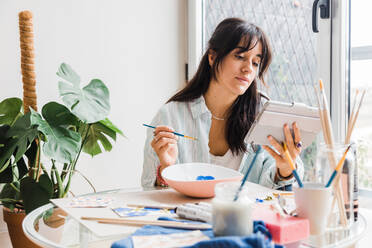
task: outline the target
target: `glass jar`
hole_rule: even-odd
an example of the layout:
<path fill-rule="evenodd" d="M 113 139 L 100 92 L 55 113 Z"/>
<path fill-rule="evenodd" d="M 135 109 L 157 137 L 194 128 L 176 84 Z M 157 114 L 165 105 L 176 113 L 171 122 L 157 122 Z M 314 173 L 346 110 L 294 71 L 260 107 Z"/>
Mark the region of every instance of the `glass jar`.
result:
<path fill-rule="evenodd" d="M 354 183 L 354 170 L 356 163 L 356 158 L 354 150 L 354 146 L 351 146 L 347 154 L 339 173 L 340 175 L 338 180 L 339 182 L 338 189 L 334 188 L 335 183 L 337 183 L 337 177 L 334 178 L 331 187 L 333 187 L 333 196 L 331 200 L 332 202 L 332 208 L 328 222 L 328 227 L 332 228 L 345 227 L 349 227 L 354 222 L 353 213 Z M 343 156 L 349 145 L 337 143 L 331 147 L 323 143 L 319 147 L 317 156 L 316 169 L 316 182 L 325 185 L 327 184 L 333 172 Z M 334 195 L 336 189 L 341 193 L 344 203 L 344 207 L 346 211 L 346 225 L 342 225 L 341 216 L 339 210 L 338 203 Z"/>
<path fill-rule="evenodd" d="M 215 236 L 245 236 L 251 234 L 253 229 L 253 225 L 252 214 L 254 202 L 249 199 L 247 187 L 243 187 L 239 194 L 239 196 L 235 202 L 234 199 L 240 185 L 240 182 L 224 182 L 216 184 L 215 189 L 215 196 L 212 202 L 212 215 L 213 231 Z"/>

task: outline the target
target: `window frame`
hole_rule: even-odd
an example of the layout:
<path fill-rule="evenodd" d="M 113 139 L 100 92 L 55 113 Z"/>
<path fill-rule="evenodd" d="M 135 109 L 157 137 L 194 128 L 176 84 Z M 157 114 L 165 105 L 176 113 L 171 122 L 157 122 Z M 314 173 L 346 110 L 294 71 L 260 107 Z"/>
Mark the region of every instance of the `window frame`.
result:
<path fill-rule="evenodd" d="M 203 20 L 204 13 L 203 15 L 204 9 L 204 0 L 188 0 L 188 12 L 187 14 L 188 18 L 187 22 L 188 26 L 187 31 L 188 29 L 188 49 L 187 70 L 186 75 L 187 73 L 187 79 L 191 79 L 197 70 L 203 51 L 204 19 Z"/>
<path fill-rule="evenodd" d="M 331 47 L 331 70 L 330 91 L 331 93 L 330 98 L 331 113 L 333 130 L 335 141 L 341 142 L 345 140 L 347 123 L 349 117 L 350 105 L 350 25 L 350 1 L 344 1 L 332 0 L 331 3 Z"/>

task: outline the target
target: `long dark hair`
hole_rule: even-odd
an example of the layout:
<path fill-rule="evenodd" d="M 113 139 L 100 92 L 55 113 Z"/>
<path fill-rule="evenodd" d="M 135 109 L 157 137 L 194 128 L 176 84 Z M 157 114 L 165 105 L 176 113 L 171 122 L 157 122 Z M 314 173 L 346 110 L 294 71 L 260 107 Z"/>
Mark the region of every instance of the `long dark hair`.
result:
<path fill-rule="evenodd" d="M 241 43 L 245 49 L 240 52 L 247 51 L 254 48 L 259 41 L 262 46 L 262 56 L 258 74 L 258 78 L 265 85 L 264 76 L 271 61 L 271 48 L 268 39 L 264 33 L 260 28 L 241 19 L 235 18 L 229 18 L 224 20 L 218 25 L 208 43 L 208 47 L 200 62 L 197 72 L 185 87 L 168 100 L 168 102 L 175 101 L 181 102 L 190 101 L 199 98 L 207 92 L 211 79 L 216 79 L 219 66 L 225 57 Z M 239 96 L 228 110 L 227 121 L 225 131 L 225 136 L 229 146 L 233 153 L 246 152 L 246 146 L 244 143 L 244 139 L 256 116 L 257 106 L 260 102 L 260 98 L 257 89 L 257 82 L 255 78 L 245 93 Z M 216 55 L 212 68 L 209 63 L 208 56 L 210 49 L 214 51 Z"/>

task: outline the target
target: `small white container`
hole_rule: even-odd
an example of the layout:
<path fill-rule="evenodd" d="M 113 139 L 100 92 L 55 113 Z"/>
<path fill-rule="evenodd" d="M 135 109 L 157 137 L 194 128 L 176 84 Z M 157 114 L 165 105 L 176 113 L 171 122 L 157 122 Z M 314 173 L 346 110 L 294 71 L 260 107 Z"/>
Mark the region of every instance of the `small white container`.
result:
<path fill-rule="evenodd" d="M 304 183 L 302 188 L 297 187 L 295 186 L 293 187 L 296 206 L 298 216 L 302 218 L 306 218 L 309 220 L 310 228 L 310 235 L 316 235 L 323 234 L 326 230 L 327 219 L 330 213 L 331 208 L 332 196 L 332 187 L 325 187 L 324 184 L 314 183 Z"/>
<path fill-rule="evenodd" d="M 239 194 L 239 198 L 235 202 L 234 199 L 235 195 L 240 185 L 240 182 L 227 182 L 225 183 L 220 183 L 215 186 L 215 196 L 212 202 L 212 217 L 213 231 L 215 236 L 244 236 L 248 235 L 252 233 L 253 229 L 252 211 L 254 202 L 248 198 L 247 191 L 244 187 Z"/>

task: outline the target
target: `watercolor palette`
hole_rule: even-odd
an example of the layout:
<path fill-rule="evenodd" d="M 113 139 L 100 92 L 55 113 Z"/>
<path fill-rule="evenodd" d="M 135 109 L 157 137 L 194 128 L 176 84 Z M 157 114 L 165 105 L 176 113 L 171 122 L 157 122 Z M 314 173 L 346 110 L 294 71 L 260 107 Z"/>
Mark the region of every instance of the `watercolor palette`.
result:
<path fill-rule="evenodd" d="M 80 196 L 82 197 L 73 198 L 70 203 L 69 207 L 80 208 L 93 208 L 106 207 L 111 204 L 113 200 L 111 197 L 91 196 Z"/>

